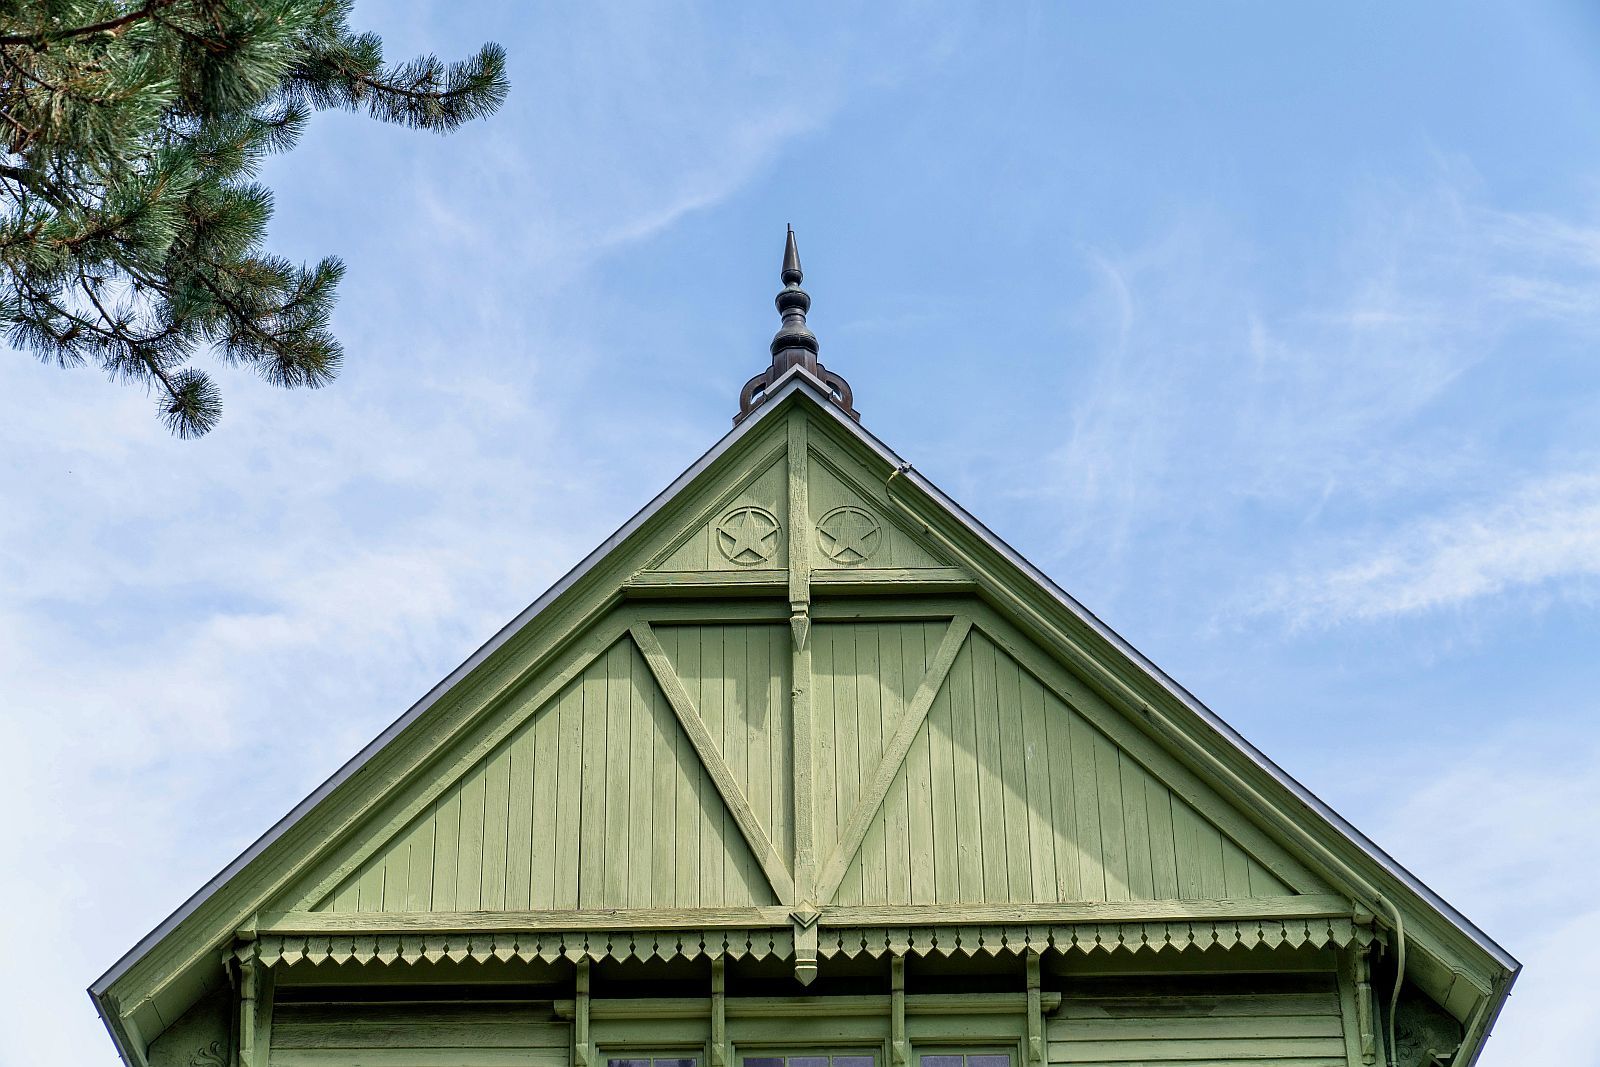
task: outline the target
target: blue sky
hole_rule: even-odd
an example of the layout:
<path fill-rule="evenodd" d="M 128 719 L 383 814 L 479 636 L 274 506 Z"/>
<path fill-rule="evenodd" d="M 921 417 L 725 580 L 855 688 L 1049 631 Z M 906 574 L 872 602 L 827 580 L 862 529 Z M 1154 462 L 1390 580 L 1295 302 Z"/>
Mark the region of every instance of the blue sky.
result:
<path fill-rule="evenodd" d="M 301 260 L 337 252 L 350 266 L 336 322 L 349 358 L 340 381 L 317 394 L 277 392 L 223 368 L 224 422 L 199 443 L 167 438 L 143 395 L 12 353 L 0 363 L 0 701 L 9 743 L 0 822 L 0 1062 L 114 1062 L 81 987 L 725 432 L 740 384 L 765 362 L 784 223 L 797 227 L 824 361 L 852 381 L 864 423 L 1519 956 L 1527 967 L 1483 1064 L 1600 1064 L 1592 1026 L 1600 864 L 1600 446 L 1600 10 L 1576 3 L 872 5 L 643 6 L 361 3 L 356 21 L 383 33 L 395 58 L 428 48 L 459 56 L 489 38 L 509 47 L 513 92 L 500 116 L 443 139 L 328 114 L 264 175 L 277 192 L 274 249 Z"/>

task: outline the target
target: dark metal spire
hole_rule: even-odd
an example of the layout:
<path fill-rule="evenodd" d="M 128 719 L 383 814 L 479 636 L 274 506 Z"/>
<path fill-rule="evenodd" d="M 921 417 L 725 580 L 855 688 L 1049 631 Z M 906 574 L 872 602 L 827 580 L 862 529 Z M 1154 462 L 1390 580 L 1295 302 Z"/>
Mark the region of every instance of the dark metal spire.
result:
<path fill-rule="evenodd" d="M 774 300 L 783 322 L 770 344 L 771 364 L 747 383 L 741 392 L 739 413 L 733 420 L 737 424 L 765 399 L 766 390 L 793 367 L 800 367 L 827 390 L 831 399 L 857 421 L 860 417 L 853 407 L 851 389 L 842 377 L 826 370 L 818 360 L 819 342 L 807 325 L 806 317 L 811 305 L 810 295 L 800 287 L 803 276 L 795 235 L 791 226 L 787 233 L 781 276 L 784 286 Z"/>

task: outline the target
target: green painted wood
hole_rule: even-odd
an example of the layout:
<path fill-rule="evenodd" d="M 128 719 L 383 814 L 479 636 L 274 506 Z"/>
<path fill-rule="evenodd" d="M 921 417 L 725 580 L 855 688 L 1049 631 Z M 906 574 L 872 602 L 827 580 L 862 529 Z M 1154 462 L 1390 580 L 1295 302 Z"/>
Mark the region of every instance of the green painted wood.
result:
<path fill-rule="evenodd" d="M 524 1005 L 509 1003 L 480 1005 L 439 1003 L 373 1004 L 335 1003 L 285 1004 L 278 1006 L 272 1031 L 268 1067 L 509 1067 L 568 1067 L 571 1025 L 551 1018 L 547 1005 L 541 1016 Z"/>
<path fill-rule="evenodd" d="M 1252 1065 L 1271 1067 L 1349 1067 L 1339 997 L 1332 983 L 1325 992 L 1198 993 L 1189 995 L 1087 995 L 1069 990 L 1047 1025 L 1048 1061 L 1054 1065 L 1205 1064 L 1221 1067 Z"/>
<path fill-rule="evenodd" d="M 949 562 L 929 539 L 915 535 L 905 527 L 896 512 L 883 496 L 882 479 L 874 477 L 849 459 L 833 451 L 811 451 L 808 457 L 808 492 L 810 511 L 810 527 L 807 532 L 813 546 L 813 567 L 820 573 L 866 568 L 917 570 L 947 568 Z M 825 551 L 817 527 L 830 512 L 839 507 L 859 508 L 871 516 L 878 530 L 869 546 L 870 556 L 865 561 L 846 563 L 831 558 Z"/>
<path fill-rule="evenodd" d="M 648 568 L 652 571 L 675 572 L 736 570 L 747 571 L 784 571 L 787 567 L 789 531 L 787 437 L 782 446 L 766 448 L 752 467 L 737 477 L 732 488 L 711 501 L 694 523 L 680 535 Z M 751 567 L 737 566 L 737 561 L 731 561 L 718 549 L 716 528 L 720 520 L 730 512 L 746 506 L 760 507 L 779 522 L 779 531 L 767 562 Z"/>
<path fill-rule="evenodd" d="M 317 910 L 330 913 L 519 912 L 541 908 L 744 907 L 777 902 L 643 656 L 626 640 L 617 643 L 543 707 L 536 709 L 501 743 L 441 795 L 429 810 L 375 852 L 317 905 Z M 771 702 L 775 683 L 763 677 L 759 705 L 766 721 L 782 718 Z M 734 627 L 758 635 L 760 645 L 785 641 L 782 627 Z M 771 674 L 771 657 L 741 660 L 761 674 Z M 778 735 L 787 745 L 787 731 L 781 722 Z M 779 669 L 776 685 L 787 684 Z M 761 777 L 771 779 L 770 762 Z"/>
<path fill-rule="evenodd" d="M 792 707 L 790 703 L 790 631 L 787 625 L 679 625 L 652 628 L 671 667 L 706 726 L 707 738 L 746 802 L 758 828 L 786 865 L 794 852 L 794 780 L 792 770 Z M 766 882 L 759 862 L 723 874 L 738 879 L 741 884 Z M 736 823 L 724 825 L 724 833 L 740 834 Z"/>
<path fill-rule="evenodd" d="M 749 435 L 546 612 L 525 627 L 152 951 L 115 988 L 114 1000 L 129 1005 L 112 1028 L 149 1035 L 180 1015 L 215 967 L 217 946 L 266 907 L 314 889 L 320 916 L 474 915 L 484 930 L 533 910 L 595 906 L 591 916 L 650 907 L 708 908 L 708 925 L 736 925 L 723 901 L 766 891 L 760 868 L 694 750 L 633 650 L 615 651 L 616 637 L 638 622 L 749 628 L 742 648 L 725 639 L 709 654 L 720 733 L 781 857 L 793 853 L 780 796 L 798 767 L 796 736 L 813 762 L 819 839 L 842 828 L 838 790 L 818 787 L 822 764 L 862 795 L 916 680 L 938 643 L 925 638 L 926 619 L 972 609 L 992 646 L 964 650 L 906 753 L 844 878 L 864 907 L 941 904 L 944 917 L 1001 916 L 1010 898 L 1130 907 L 1147 894 L 1162 906 L 1201 910 L 1223 898 L 1268 910 L 1294 889 L 1310 893 L 1350 863 L 1408 910 L 1408 928 L 1420 905 L 1216 739 L 1108 643 L 1060 610 L 919 496 L 920 518 L 908 519 L 881 492 L 890 470 L 864 446 L 802 405 Z M 631 580 L 691 545 L 742 494 L 782 515 L 790 560 L 809 541 L 827 491 L 807 492 L 801 507 L 787 472 L 771 488 L 758 484 L 781 463 L 797 418 L 802 425 L 807 489 L 830 478 L 888 532 L 879 556 L 856 568 L 827 564 L 812 585 L 814 619 L 849 619 L 854 631 L 828 684 L 773 666 L 801 662 L 788 647 L 763 649 L 747 640 L 764 618 L 787 640 L 789 574 L 718 585 L 733 572 L 706 553 L 698 571 L 655 570 L 654 599 L 622 599 Z M 1465 1011 L 1490 981 L 1482 955 L 1424 907 L 1413 932 L 1416 976 Z M 827 738 L 818 718 L 786 729 L 727 730 L 739 715 L 784 714 L 803 676 L 819 705 L 832 700 Z M 661 599 L 687 572 L 706 578 L 692 598 Z M 938 590 L 956 582 L 983 590 L 983 604 Z"/>
<path fill-rule="evenodd" d="M 786 856 L 781 856 L 756 816 L 727 756 L 732 753 L 742 769 L 746 763 L 744 744 L 734 742 L 744 731 L 733 728 L 722 731 L 713 728 L 683 683 L 649 624 L 640 622 L 631 629 L 632 637 L 703 766 L 747 845 L 743 851 L 730 853 L 722 869 L 728 897 L 760 895 L 754 870 L 757 863 L 778 900 L 792 903 L 794 887 Z M 723 716 L 722 701 L 731 695 L 740 703 L 727 678 L 714 678 L 711 685 L 702 685 L 701 692 L 706 706 L 716 710 L 715 725 L 737 718 L 737 714 Z M 737 657 L 730 657 L 729 664 L 737 670 Z"/>
<path fill-rule="evenodd" d="M 895 737 L 886 755 L 892 771 L 871 767 L 864 810 L 852 789 L 847 819 L 865 820 L 845 842 L 850 851 L 835 896 L 827 897 L 833 858 L 818 883 L 822 899 L 837 905 L 979 904 L 1283 898 L 1294 892 L 1148 769 L 1041 683 L 982 632 L 962 626 L 956 645 L 945 644 L 934 658 L 949 665 L 936 694 L 927 695 L 925 720 L 918 707 L 915 734 Z M 888 632 L 902 643 L 920 628 L 925 649 L 938 641 L 937 623 L 821 623 L 812 627 L 820 678 L 827 679 L 834 714 L 824 718 L 817 751 L 835 753 L 835 776 L 860 774 L 855 761 L 836 755 L 848 747 L 868 756 L 885 747 L 859 725 L 859 694 L 891 692 L 904 705 L 908 663 L 889 671 L 881 652 Z M 892 802 L 899 795 L 909 799 L 904 822 Z M 848 694 L 849 717 L 839 715 L 840 694 Z M 897 877 L 886 878 L 892 860 Z"/>
<path fill-rule="evenodd" d="M 887 742 L 875 730 L 862 740 L 864 770 L 861 796 L 853 801 L 836 843 L 818 879 L 819 896 L 828 900 L 838 888 L 839 903 L 847 906 L 861 903 L 860 896 L 881 899 L 889 892 L 885 842 L 897 834 L 896 851 L 909 848 L 909 822 L 901 821 L 891 831 L 883 824 L 892 820 L 894 787 L 911 747 L 971 628 L 971 620 L 963 616 L 952 619 L 906 710 L 895 718 Z M 885 631 L 900 639 L 900 629 L 869 628 L 840 636 L 841 627 L 829 626 L 827 637 L 845 636 L 862 649 L 872 649 L 856 679 L 867 708 L 862 718 L 877 718 L 878 704 L 887 691 L 892 702 L 901 704 L 906 683 L 898 662 L 890 673 L 877 673 L 876 642 Z M 860 851 L 863 892 L 855 892 L 854 868 L 845 866 Z M 905 867 L 896 868 L 896 886 L 900 883 Z"/>
<path fill-rule="evenodd" d="M 504 907 L 509 910 L 531 907 L 534 836 L 533 799 L 537 759 L 538 729 L 530 728 L 520 732 L 513 738 L 509 766 Z"/>
<path fill-rule="evenodd" d="M 897 811 L 887 794 L 893 783 L 893 772 L 879 773 L 886 744 L 894 744 L 894 731 L 928 669 L 925 629 L 941 635 L 945 627 L 937 622 L 882 625 L 831 624 L 812 627 L 813 710 L 817 722 L 815 756 L 820 804 L 817 831 L 818 854 L 828 869 L 819 874 L 819 894 L 839 883 L 842 900 L 859 903 L 869 879 L 877 898 L 888 891 L 891 870 L 902 886 L 908 885 L 906 871 L 912 813 L 907 806 L 904 825 L 896 837 L 899 861 L 891 865 L 882 831 L 874 839 L 875 855 L 868 874 L 859 867 L 848 873 L 843 869 L 851 854 L 834 856 L 841 839 L 853 833 L 857 840 L 871 829 L 870 816 L 885 804 Z M 864 792 L 872 802 L 852 830 L 850 821 Z M 906 737 L 893 760 L 896 768 L 905 757 Z"/>

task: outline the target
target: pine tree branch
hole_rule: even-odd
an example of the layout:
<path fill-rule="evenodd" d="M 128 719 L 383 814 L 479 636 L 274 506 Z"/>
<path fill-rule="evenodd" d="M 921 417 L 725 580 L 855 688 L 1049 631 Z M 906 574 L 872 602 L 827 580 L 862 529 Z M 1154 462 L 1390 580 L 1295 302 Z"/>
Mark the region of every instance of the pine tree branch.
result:
<path fill-rule="evenodd" d="M 56 42 L 103 32 L 119 34 L 133 24 L 150 18 L 162 9 L 174 5 L 179 0 L 150 0 L 143 7 L 120 17 L 84 27 L 67 28 L 32 34 L 18 34 L 0 35 L 0 47 L 11 46 L 30 46 L 36 48 Z"/>
<path fill-rule="evenodd" d="M 143 346 L 165 337 L 170 330 L 149 338 L 132 339 L 126 336 L 126 331 L 119 326 L 113 325 L 113 334 L 125 350 L 139 360 L 161 383 L 175 403 L 181 403 L 181 396 L 165 369 L 143 352 Z M 106 310 L 86 277 L 80 273 L 78 277 L 79 285 L 101 316 L 102 321 L 116 323 L 116 319 Z"/>

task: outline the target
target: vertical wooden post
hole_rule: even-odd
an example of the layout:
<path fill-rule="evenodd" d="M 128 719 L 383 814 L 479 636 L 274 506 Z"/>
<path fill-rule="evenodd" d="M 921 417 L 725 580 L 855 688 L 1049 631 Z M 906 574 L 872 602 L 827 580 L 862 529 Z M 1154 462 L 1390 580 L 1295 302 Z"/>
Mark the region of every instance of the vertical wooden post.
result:
<path fill-rule="evenodd" d="M 1026 956 L 1027 1000 L 1027 1054 L 1030 1067 L 1044 1067 L 1046 1061 L 1042 1009 L 1041 953 L 1030 949 Z"/>
<path fill-rule="evenodd" d="M 574 1067 L 591 1067 L 591 1050 L 589 1042 L 590 1030 L 590 960 L 584 959 L 576 962 L 575 983 L 574 1039 Z"/>
<path fill-rule="evenodd" d="M 710 1061 L 711 1067 L 725 1067 L 728 1061 L 727 1053 L 725 1002 L 725 960 L 721 956 L 712 960 L 711 967 L 711 1032 Z"/>
<path fill-rule="evenodd" d="M 807 421 L 799 410 L 790 413 L 788 424 L 789 526 L 789 594 L 793 643 L 791 704 L 793 777 L 794 875 L 793 928 L 796 980 L 807 986 L 817 975 L 818 942 L 816 888 L 814 773 L 815 746 L 812 713 L 812 654 L 808 639 L 812 534 L 809 509 Z"/>
<path fill-rule="evenodd" d="M 905 960 L 902 955 L 891 956 L 891 1061 L 894 1067 L 907 1067 L 909 1060 L 905 1022 Z"/>
<path fill-rule="evenodd" d="M 796 650 L 806 647 L 809 628 L 811 541 L 812 537 L 808 497 L 808 460 L 807 423 L 803 414 L 797 410 L 791 412 L 787 423 L 788 439 L 788 562 L 789 574 L 788 589 L 791 612 L 791 626 Z"/>

